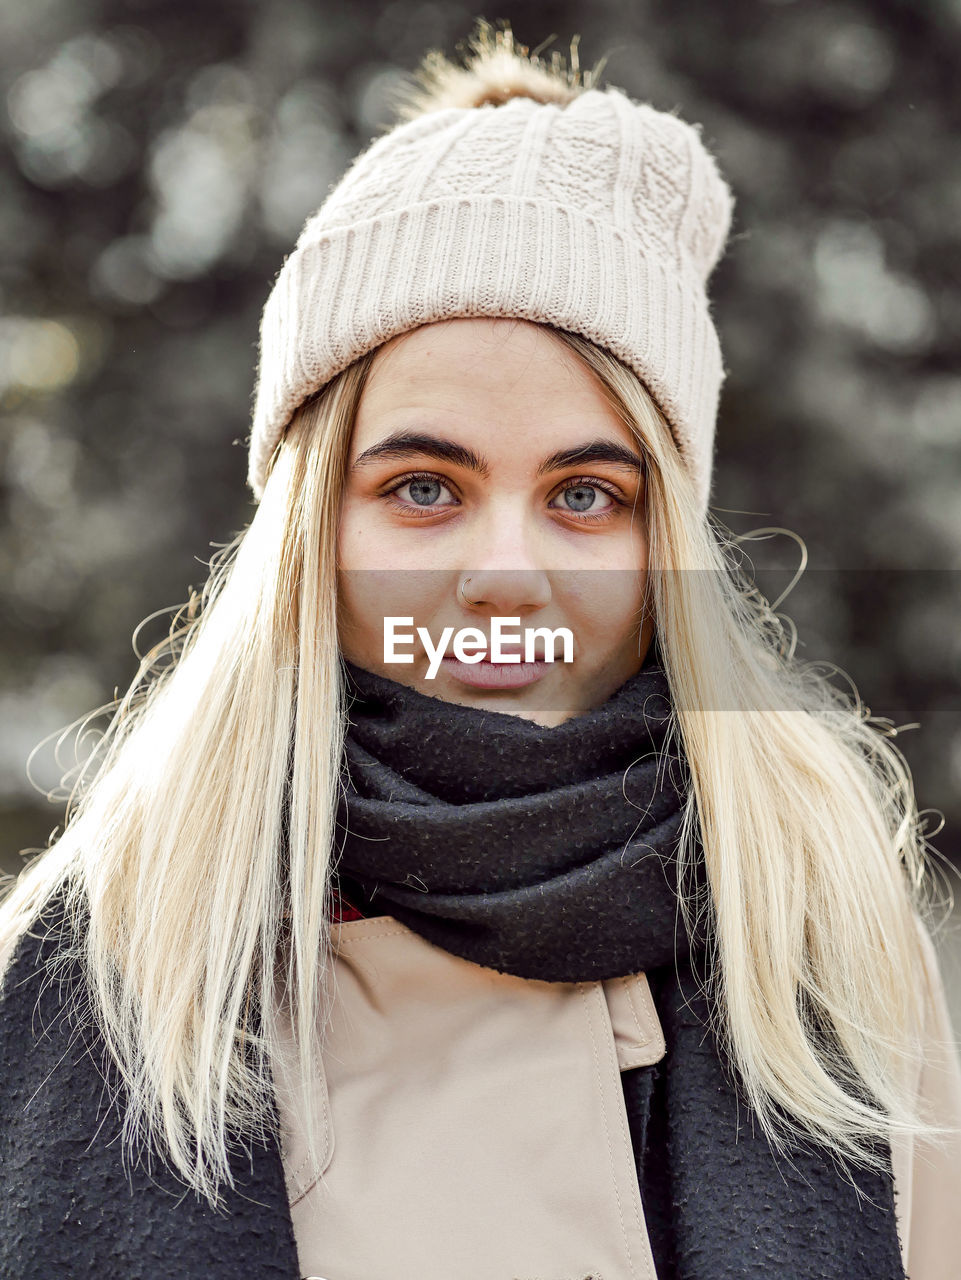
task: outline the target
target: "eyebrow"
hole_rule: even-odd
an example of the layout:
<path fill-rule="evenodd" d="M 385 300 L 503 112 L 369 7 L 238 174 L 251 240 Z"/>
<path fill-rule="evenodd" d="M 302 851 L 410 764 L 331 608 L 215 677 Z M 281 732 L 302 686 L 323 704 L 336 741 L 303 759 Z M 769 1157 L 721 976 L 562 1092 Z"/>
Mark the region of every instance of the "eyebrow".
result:
<path fill-rule="evenodd" d="M 644 468 L 641 456 L 617 442 L 604 439 L 595 439 L 582 445 L 558 451 L 544 460 L 538 469 L 538 475 L 542 475 L 551 471 L 560 470 L 576 465 L 596 463 L 604 463 L 628 469 L 639 474 Z"/>
<path fill-rule="evenodd" d="M 448 462 L 485 476 L 489 476 L 489 463 L 473 450 L 448 439 L 425 433 L 401 430 L 391 434 L 362 452 L 353 463 L 352 469 L 356 469 L 368 463 L 386 458 L 399 459 L 415 455 L 424 455 Z"/>
<path fill-rule="evenodd" d="M 400 430 L 391 434 L 359 454 L 351 469 L 359 468 L 374 461 L 386 458 L 400 459 L 416 455 L 428 456 L 456 465 L 485 477 L 490 476 L 490 466 L 485 458 L 468 447 L 451 440 L 426 433 Z M 639 474 L 645 469 L 640 455 L 617 442 L 600 438 L 553 453 L 543 460 L 537 470 L 537 476 L 579 465 L 602 463 L 617 466 Z"/>

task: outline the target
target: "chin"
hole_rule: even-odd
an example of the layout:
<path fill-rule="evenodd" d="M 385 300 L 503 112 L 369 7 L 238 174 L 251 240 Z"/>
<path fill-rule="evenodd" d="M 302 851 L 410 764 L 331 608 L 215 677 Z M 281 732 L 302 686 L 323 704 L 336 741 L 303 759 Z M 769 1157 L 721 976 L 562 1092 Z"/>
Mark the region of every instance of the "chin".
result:
<path fill-rule="evenodd" d="M 433 690 L 429 686 L 431 682 L 425 682 L 425 691 L 456 704 L 513 715 L 546 727 L 553 727 L 579 714 L 589 706 L 583 700 L 572 697 L 570 691 L 565 694 L 558 691 L 546 690 L 543 684 L 520 689 L 490 690 L 459 685 Z"/>

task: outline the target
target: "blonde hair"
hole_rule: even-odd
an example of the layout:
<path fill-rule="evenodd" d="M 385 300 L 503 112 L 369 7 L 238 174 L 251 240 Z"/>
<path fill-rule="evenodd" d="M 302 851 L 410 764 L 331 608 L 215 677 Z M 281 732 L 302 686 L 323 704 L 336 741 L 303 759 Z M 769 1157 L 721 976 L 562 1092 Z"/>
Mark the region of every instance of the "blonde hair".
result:
<path fill-rule="evenodd" d="M 298 411 L 273 460 L 262 501 L 248 528 L 213 563 L 204 593 L 179 614 L 167 640 L 148 654 L 77 784 L 63 835 L 23 871 L 0 907 L 0 966 L 50 895 L 63 888 L 70 921 L 90 916 L 73 934 L 87 982 L 90 1010 L 120 1071 L 127 1095 L 124 1149 L 133 1154 L 139 1133 L 147 1130 L 187 1182 L 216 1205 L 222 1181 L 232 1182 L 225 1146 L 230 1132 L 261 1135 L 273 1122 L 270 1020 L 257 1021 L 278 982 L 288 1002 L 306 1081 L 326 1014 L 331 862 L 345 714 L 336 611 L 337 520 L 352 425 L 374 353 L 368 353 Z M 664 418 L 633 371 L 582 337 L 551 331 L 592 370 L 645 455 L 653 607 L 691 782 L 682 837 L 682 864 L 694 858 L 694 835 L 701 829 L 710 901 L 680 900 L 688 921 L 700 912 L 708 928 L 717 1028 L 767 1136 L 778 1147 L 803 1134 L 843 1157 L 877 1166 L 876 1138 L 942 1132 L 924 1123 L 902 1070 L 918 1046 L 919 918 L 927 877 L 924 847 L 908 765 L 888 737 L 811 665 L 797 661 L 778 618 L 736 564 L 735 544 L 699 513 L 693 488 Z"/>

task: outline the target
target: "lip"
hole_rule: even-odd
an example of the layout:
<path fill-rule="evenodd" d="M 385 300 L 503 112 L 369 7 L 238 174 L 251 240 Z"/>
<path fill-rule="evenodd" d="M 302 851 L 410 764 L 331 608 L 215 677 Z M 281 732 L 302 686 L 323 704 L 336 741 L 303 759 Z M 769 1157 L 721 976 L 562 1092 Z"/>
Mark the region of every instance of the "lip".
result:
<path fill-rule="evenodd" d="M 499 689 L 524 687 L 540 680 L 547 672 L 548 663 L 543 660 L 515 663 L 495 662 L 485 659 L 476 663 L 466 663 L 453 656 L 445 656 L 442 660 L 442 666 L 453 678 L 466 685 L 478 688 Z"/>

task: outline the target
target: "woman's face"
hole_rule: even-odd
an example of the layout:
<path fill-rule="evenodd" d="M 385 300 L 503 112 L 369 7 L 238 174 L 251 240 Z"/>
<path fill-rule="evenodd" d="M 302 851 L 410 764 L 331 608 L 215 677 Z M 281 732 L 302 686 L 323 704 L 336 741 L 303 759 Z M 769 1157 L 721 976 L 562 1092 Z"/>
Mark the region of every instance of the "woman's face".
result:
<path fill-rule="evenodd" d="M 648 562 L 644 475 L 637 444 L 611 407 L 596 376 L 550 331 L 531 322 L 488 317 L 457 319 L 426 325 L 391 340 L 376 354 L 361 398 L 350 447 L 339 533 L 339 624 L 342 653 L 353 663 L 447 701 L 516 714 L 544 725 L 557 724 L 600 704 L 640 667 L 653 635 L 653 618 L 640 619 Z M 500 626 L 502 659 L 531 643 L 532 662 L 490 661 L 490 641 Z M 452 652 L 457 633 L 470 627 L 462 654 L 487 651 L 487 660 L 470 664 Z M 563 627 L 571 633 L 571 661 L 564 661 Z M 385 647 L 385 629 L 396 635 L 392 655 Z M 532 628 L 548 628 L 553 637 L 526 635 Z M 403 654 L 414 659 L 406 664 L 387 660 Z"/>

